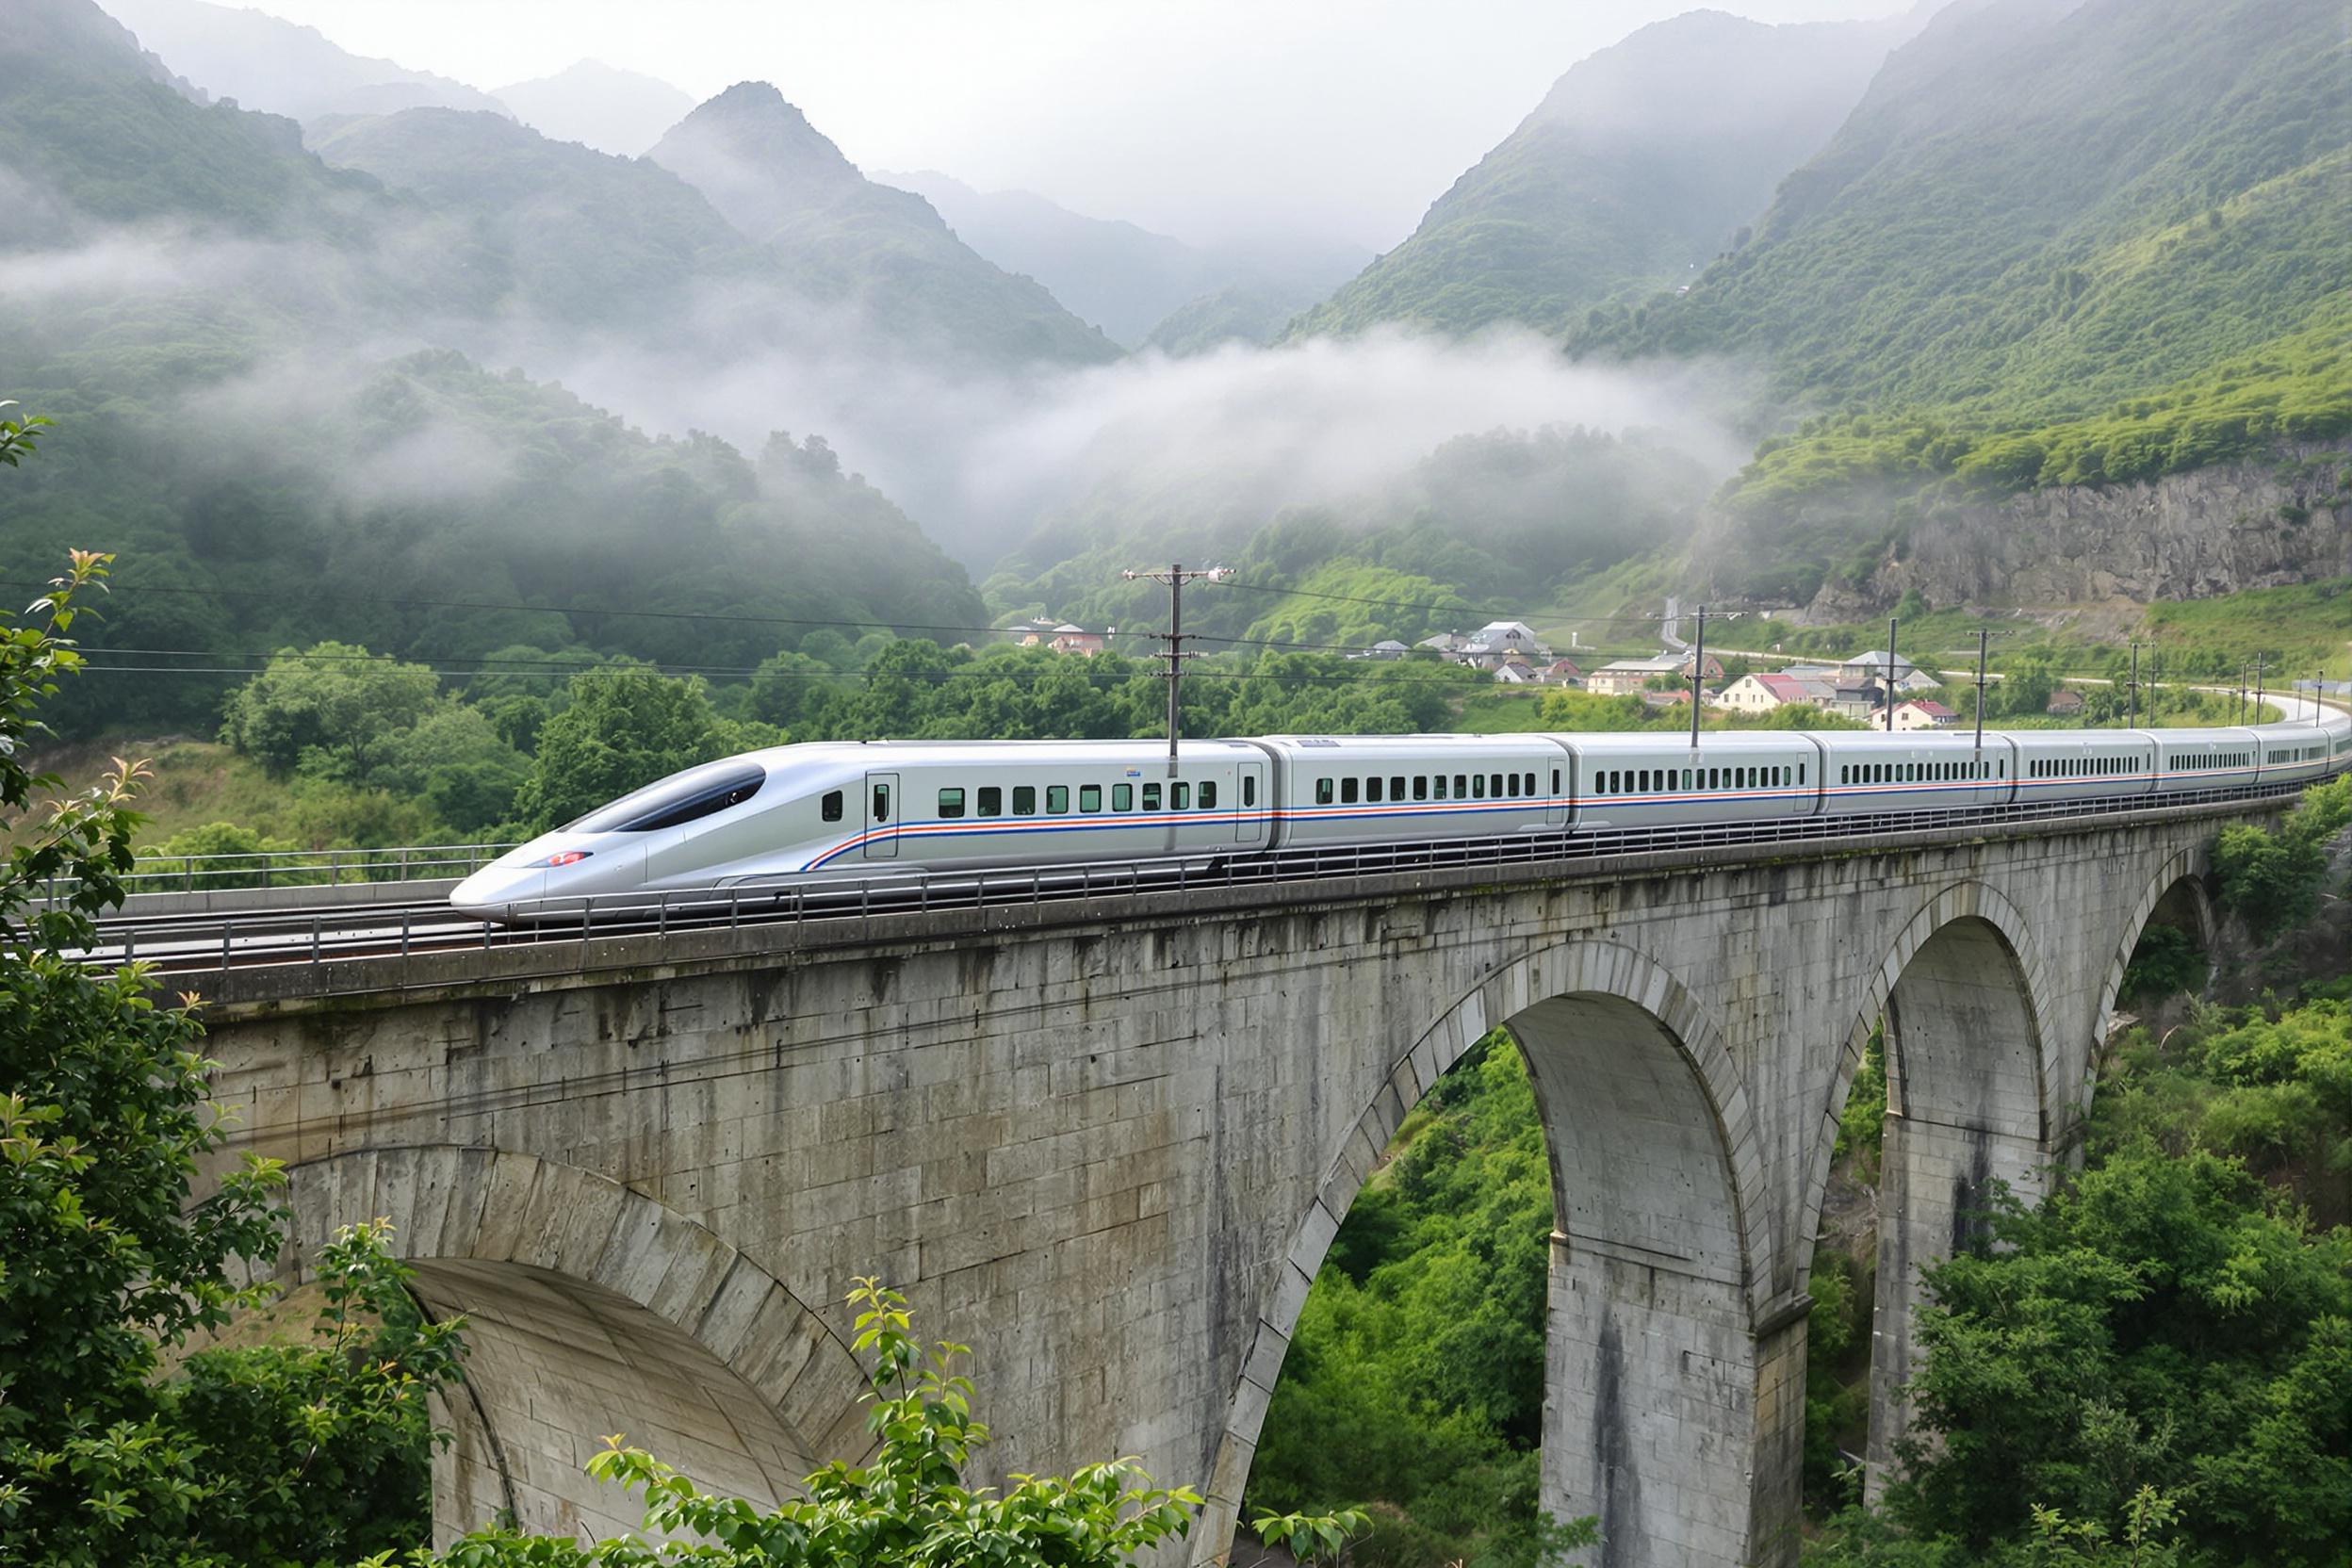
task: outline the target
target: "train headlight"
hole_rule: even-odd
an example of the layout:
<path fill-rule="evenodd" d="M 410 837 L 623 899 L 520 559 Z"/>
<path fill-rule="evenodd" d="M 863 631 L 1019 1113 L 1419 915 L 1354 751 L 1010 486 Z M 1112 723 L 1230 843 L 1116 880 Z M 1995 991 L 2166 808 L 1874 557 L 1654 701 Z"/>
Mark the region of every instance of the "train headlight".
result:
<path fill-rule="evenodd" d="M 564 850 L 550 856 L 537 864 L 549 868 L 558 868 L 572 865 L 588 858 L 593 852 L 582 850 Z"/>

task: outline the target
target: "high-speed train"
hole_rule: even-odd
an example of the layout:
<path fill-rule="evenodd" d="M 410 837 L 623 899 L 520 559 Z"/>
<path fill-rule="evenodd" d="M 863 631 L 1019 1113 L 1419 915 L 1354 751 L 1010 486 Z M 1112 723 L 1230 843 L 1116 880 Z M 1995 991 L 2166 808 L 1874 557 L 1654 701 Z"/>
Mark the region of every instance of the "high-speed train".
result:
<path fill-rule="evenodd" d="M 1725 732 L 1701 735 L 1642 733 L 1279 737 L 1186 742 L 1171 773 L 1163 742 L 887 742 L 795 744 L 756 751 L 674 774 L 514 850 L 463 881 L 450 899 L 459 911 L 498 920 L 533 919 L 547 901 L 673 890 L 806 886 L 847 879 L 1191 856 L 1222 857 L 1293 848 L 2002 806 L 2049 800 L 2146 797 L 2323 778 L 2352 765 L 2352 717 L 2328 710 L 2311 720 L 2244 727 L 2009 731 L 1895 733 Z"/>

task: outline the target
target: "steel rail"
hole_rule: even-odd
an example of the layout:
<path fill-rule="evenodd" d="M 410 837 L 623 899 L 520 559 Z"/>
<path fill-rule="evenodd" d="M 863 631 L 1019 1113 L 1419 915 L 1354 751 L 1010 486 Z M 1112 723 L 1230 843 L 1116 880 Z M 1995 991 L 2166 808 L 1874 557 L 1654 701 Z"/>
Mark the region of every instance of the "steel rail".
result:
<path fill-rule="evenodd" d="M 1812 817 L 1603 829 L 1567 828 L 1499 838 L 1320 846 L 1046 867 L 923 873 L 783 886 L 743 886 L 541 901 L 522 923 L 501 925 L 465 917 L 439 901 L 248 913 L 198 912 L 106 920 L 85 959 L 102 968 L 141 961 L 156 975 L 212 974 L 269 965 L 322 966 L 353 958 L 422 957 L 457 951 L 579 943 L 584 969 L 590 939 L 770 924 L 861 921 L 888 915 L 1104 899 L 1192 889 L 1311 884 L 1334 886 L 1400 872 L 1554 863 L 1568 865 L 1673 851 L 1783 846 L 1826 848 L 1899 833 L 2039 825 L 2079 825 L 2171 808 L 2281 802 L 2302 793 L 2309 780 L 2165 794 L 2113 795 L 2026 804 L 1927 808 Z"/>

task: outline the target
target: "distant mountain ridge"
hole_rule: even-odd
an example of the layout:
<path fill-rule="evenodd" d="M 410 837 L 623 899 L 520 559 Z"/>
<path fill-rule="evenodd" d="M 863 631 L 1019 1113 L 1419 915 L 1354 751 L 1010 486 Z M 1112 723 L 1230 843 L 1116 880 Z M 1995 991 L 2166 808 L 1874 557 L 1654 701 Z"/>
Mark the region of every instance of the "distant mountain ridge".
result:
<path fill-rule="evenodd" d="M 1119 356 L 1117 345 L 1062 307 L 1037 280 L 1003 271 L 963 243 L 922 196 L 872 182 L 769 83 L 741 83 L 700 106 L 661 139 L 648 159 L 694 186 L 737 230 L 778 254 L 813 297 L 915 333 L 936 332 L 970 351 L 1008 361 L 1100 362 Z"/>
<path fill-rule="evenodd" d="M 980 191 L 944 172 L 922 172 L 876 174 L 877 180 L 923 195 L 966 244 L 1006 270 L 1036 277 L 1069 309 L 1123 345 L 1193 346 L 1197 332 L 1182 326 L 1173 340 L 1156 331 L 1174 315 L 1213 297 L 1237 291 L 1282 303 L 1260 314 L 1274 319 L 1245 333 L 1238 315 L 1217 318 L 1255 342 L 1361 265 L 1361 256 L 1339 247 L 1280 258 L 1200 247 L 1123 220 L 1087 217 L 1027 190 Z"/>
<path fill-rule="evenodd" d="M 499 100 L 466 84 L 384 59 L 352 55 L 312 28 L 262 12 L 199 0 L 106 0 L 105 8 L 178 73 L 212 97 L 235 99 L 241 106 L 304 121 L 334 114 L 380 114 L 421 106 L 512 113 Z"/>
<path fill-rule="evenodd" d="M 1822 146 L 1861 96 L 1889 50 L 1921 24 L 1917 15 L 1875 21 L 1769 25 L 1714 10 L 1697 10 L 1644 27 L 1571 67 L 1518 128 L 1434 203 L 1413 235 L 1292 325 L 1289 336 L 1355 333 L 1381 321 L 1412 322 L 1462 334 L 1505 320 L 1558 332 L 1592 304 L 1629 287 L 1693 277 L 1764 208 L 1779 180 Z"/>
<path fill-rule="evenodd" d="M 624 156 L 642 156 L 672 126 L 696 106 L 690 94 L 658 78 L 585 58 L 551 75 L 498 88 L 494 95 L 523 121 L 552 139 L 580 142 L 599 151 Z"/>

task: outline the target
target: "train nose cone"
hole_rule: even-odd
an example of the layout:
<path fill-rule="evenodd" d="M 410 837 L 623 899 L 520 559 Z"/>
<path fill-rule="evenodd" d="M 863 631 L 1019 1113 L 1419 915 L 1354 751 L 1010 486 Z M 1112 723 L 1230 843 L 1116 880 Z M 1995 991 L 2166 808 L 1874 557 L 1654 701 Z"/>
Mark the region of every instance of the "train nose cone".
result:
<path fill-rule="evenodd" d="M 450 895 L 450 906 L 462 913 L 485 919 L 503 920 L 515 918 L 518 906 L 533 905 L 544 897 L 547 874 L 544 867 L 512 868 L 495 863 L 464 879 Z"/>

